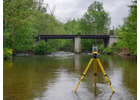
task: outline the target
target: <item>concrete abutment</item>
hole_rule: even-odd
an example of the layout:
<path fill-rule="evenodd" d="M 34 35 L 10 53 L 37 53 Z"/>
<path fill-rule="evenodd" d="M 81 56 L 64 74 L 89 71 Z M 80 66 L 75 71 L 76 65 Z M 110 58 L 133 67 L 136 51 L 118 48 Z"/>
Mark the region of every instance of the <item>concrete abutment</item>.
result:
<path fill-rule="evenodd" d="M 110 30 L 110 37 L 106 39 L 103 39 L 103 49 L 105 49 L 107 47 L 111 47 L 113 44 L 113 42 L 117 42 L 118 41 L 115 35 L 114 34 L 114 30 Z"/>

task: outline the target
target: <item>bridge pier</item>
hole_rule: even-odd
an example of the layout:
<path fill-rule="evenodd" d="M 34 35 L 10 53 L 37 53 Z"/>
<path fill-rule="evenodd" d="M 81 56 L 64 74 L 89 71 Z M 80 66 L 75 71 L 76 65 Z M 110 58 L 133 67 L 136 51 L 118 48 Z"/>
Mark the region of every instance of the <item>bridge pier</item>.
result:
<path fill-rule="evenodd" d="M 109 43 L 109 47 L 111 47 L 113 44 L 113 42 L 117 42 L 119 40 L 117 40 L 115 35 L 110 35 Z"/>
<path fill-rule="evenodd" d="M 117 40 L 115 35 L 114 34 L 114 30 L 110 30 L 110 37 L 106 39 L 103 39 L 103 49 L 105 49 L 107 47 L 111 47 L 113 44 L 113 42 L 117 42 L 119 40 Z"/>
<path fill-rule="evenodd" d="M 81 53 L 81 37 L 74 37 L 74 52 L 77 53 Z"/>
<path fill-rule="evenodd" d="M 113 42 L 117 42 L 119 40 L 117 40 L 115 35 L 114 34 L 114 30 L 110 30 L 110 33 L 109 44 L 108 44 L 110 48 L 113 44 Z"/>

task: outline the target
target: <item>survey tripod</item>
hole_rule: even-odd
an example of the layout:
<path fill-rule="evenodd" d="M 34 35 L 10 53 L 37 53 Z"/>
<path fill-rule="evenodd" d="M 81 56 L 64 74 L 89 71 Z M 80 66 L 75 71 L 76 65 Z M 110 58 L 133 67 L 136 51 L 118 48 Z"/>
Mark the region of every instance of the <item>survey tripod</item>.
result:
<path fill-rule="evenodd" d="M 96 86 L 96 82 L 97 70 L 97 61 L 104 75 L 106 80 L 110 87 L 112 91 L 112 93 L 114 93 L 113 88 L 112 88 L 110 80 L 108 78 L 107 74 L 106 74 L 104 69 L 97 55 L 98 54 L 98 50 L 96 50 L 96 47 L 93 51 L 92 49 L 93 53 L 93 55 L 87 66 L 80 79 L 74 91 L 75 93 L 77 89 L 80 84 L 80 83 L 84 77 L 92 62 L 93 62 L 93 65 L 94 69 L 93 67 L 94 71 L 93 69 L 94 75 L 94 80 Z M 93 44 L 93 46 L 94 46 L 94 45 Z"/>

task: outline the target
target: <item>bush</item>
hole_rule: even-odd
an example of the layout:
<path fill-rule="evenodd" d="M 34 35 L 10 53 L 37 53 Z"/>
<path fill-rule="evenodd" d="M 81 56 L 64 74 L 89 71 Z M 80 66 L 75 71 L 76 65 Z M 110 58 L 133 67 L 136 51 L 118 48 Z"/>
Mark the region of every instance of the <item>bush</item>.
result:
<path fill-rule="evenodd" d="M 60 47 L 59 50 L 62 51 L 72 51 L 73 49 L 73 40 L 71 39 L 64 39 L 66 40 L 62 40 L 64 41 L 62 42 Z"/>
<path fill-rule="evenodd" d="M 36 45 L 35 49 L 35 53 L 38 54 L 43 54 L 48 51 L 50 51 L 51 48 L 50 47 L 47 42 L 46 44 L 44 40 L 40 40 L 38 44 Z"/>
<path fill-rule="evenodd" d="M 78 36 L 76 37 L 81 37 L 81 32 L 79 30 L 77 33 Z"/>
<path fill-rule="evenodd" d="M 113 45 L 116 46 L 117 46 L 117 42 L 113 42 Z"/>
<path fill-rule="evenodd" d="M 121 45 L 122 43 L 118 41 L 119 42 L 113 42 L 113 47 L 110 48 L 115 52 L 113 53 L 119 53 L 120 52 L 122 48 Z"/>
<path fill-rule="evenodd" d="M 4 48 L 3 50 L 3 54 L 6 59 L 10 58 L 12 55 L 13 50 L 12 49 Z"/>
<path fill-rule="evenodd" d="M 103 44 L 99 44 L 98 48 L 98 52 L 103 50 Z"/>
<path fill-rule="evenodd" d="M 110 54 L 114 51 L 110 48 L 108 47 L 104 49 L 103 52 L 105 55 L 108 54 Z"/>
<path fill-rule="evenodd" d="M 87 51 L 91 51 L 92 49 L 92 44 L 94 43 L 92 38 L 92 40 L 90 39 L 81 39 L 81 45 L 82 49 L 85 48 L 86 48 Z"/>

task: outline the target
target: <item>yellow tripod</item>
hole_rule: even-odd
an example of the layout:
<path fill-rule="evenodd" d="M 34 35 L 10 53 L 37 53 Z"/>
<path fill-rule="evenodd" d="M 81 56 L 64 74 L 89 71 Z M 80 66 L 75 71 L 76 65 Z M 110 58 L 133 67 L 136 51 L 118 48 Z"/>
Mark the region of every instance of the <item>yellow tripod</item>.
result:
<path fill-rule="evenodd" d="M 102 65 L 98 57 L 97 56 L 98 52 L 94 51 L 96 52 L 93 52 L 93 56 L 89 62 L 86 68 L 81 77 L 81 78 L 78 83 L 74 91 L 75 93 L 77 89 L 80 84 L 80 83 L 84 77 L 92 62 L 93 62 L 94 70 L 94 74 L 95 84 L 96 86 L 96 82 L 97 68 L 97 61 L 99 65 L 108 83 L 112 91 L 112 93 L 114 93 L 113 88 L 112 88 L 110 80 L 108 78 L 107 74 L 106 74 Z"/>

